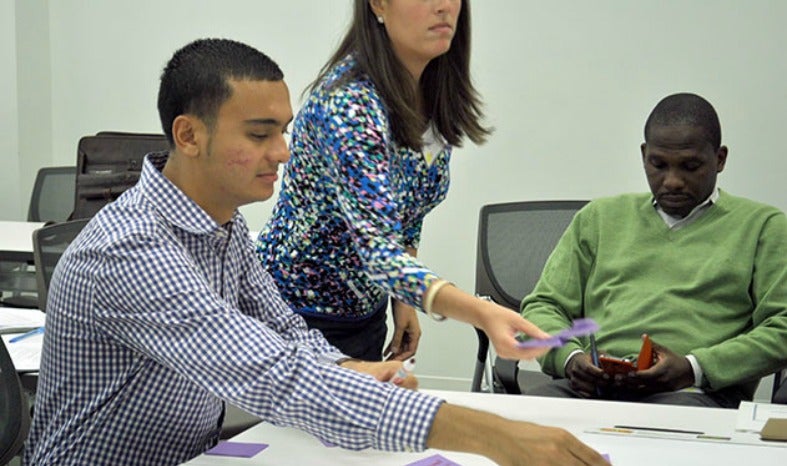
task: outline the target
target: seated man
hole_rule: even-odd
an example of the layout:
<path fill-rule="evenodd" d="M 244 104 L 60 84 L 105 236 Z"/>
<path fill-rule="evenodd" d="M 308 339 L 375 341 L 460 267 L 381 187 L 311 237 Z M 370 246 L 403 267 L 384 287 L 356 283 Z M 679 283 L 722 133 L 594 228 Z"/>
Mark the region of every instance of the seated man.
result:
<path fill-rule="evenodd" d="M 420 450 L 430 447 L 475 452 L 510 465 L 516 460 L 544 460 L 555 456 L 556 464 L 604 464 L 602 457 L 565 431 L 507 420 L 487 413 L 449 405 L 434 397 L 398 386 L 416 386 L 413 376 L 387 383 L 401 366 L 401 362 L 366 363 L 348 359 L 288 308 L 254 254 L 246 223 L 237 207 L 271 197 L 279 166 L 290 158 L 284 135 L 292 117 L 288 90 L 279 67 L 260 51 L 234 41 L 210 39 L 193 42 L 175 53 L 162 74 L 158 101 L 160 117 L 172 150 L 147 155 L 138 184 L 99 212 L 62 256 L 52 278 L 35 415 L 23 462 L 29 465 L 176 465 L 217 444 L 226 401 L 274 424 L 298 427 L 324 440 L 349 449 Z"/>
<path fill-rule="evenodd" d="M 736 408 L 741 400 L 750 400 L 760 378 L 787 365 L 787 219 L 781 210 L 720 191 L 716 186 L 717 174 L 723 170 L 729 150 L 721 144 L 721 130 L 716 112 L 706 100 L 694 94 L 676 94 L 659 101 L 645 124 L 642 159 L 651 194 L 628 194 L 593 201 L 579 211 L 549 258 L 535 290 L 522 301 L 522 315 L 549 333 L 568 327 L 573 319 L 589 316 L 601 326 L 596 336 L 599 351 L 613 356 L 635 358 L 640 351 L 643 333 L 651 337 L 656 360 L 652 368 L 625 375 L 608 375 L 593 364 L 588 341 L 576 339 L 542 357 L 542 370 L 556 379 L 527 392 L 536 396 L 591 397 L 659 403 L 697 405 Z"/>

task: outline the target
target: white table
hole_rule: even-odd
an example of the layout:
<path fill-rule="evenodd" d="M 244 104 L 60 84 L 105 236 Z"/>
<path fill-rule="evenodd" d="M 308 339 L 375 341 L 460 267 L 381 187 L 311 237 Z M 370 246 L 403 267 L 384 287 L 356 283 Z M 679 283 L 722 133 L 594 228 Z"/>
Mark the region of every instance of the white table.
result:
<path fill-rule="evenodd" d="M 27 262 L 33 260 L 33 248 L 32 235 L 33 231 L 46 225 L 40 222 L 0 221 L 0 260 L 12 262 Z"/>
<path fill-rule="evenodd" d="M 600 452 L 609 454 L 613 465 L 679 465 L 695 466 L 704 464 L 733 465 L 783 466 L 787 464 L 787 448 L 734 444 L 715 442 L 607 435 L 585 432 L 589 430 L 618 425 L 631 425 L 703 431 L 708 434 L 729 435 L 735 428 L 737 411 L 732 410 L 600 401 L 563 399 L 476 393 L 424 390 L 452 403 L 489 411 L 511 418 L 532 421 L 540 424 L 563 427 Z M 382 465 L 401 466 L 438 454 L 464 466 L 477 465 L 493 465 L 491 461 L 477 455 L 431 450 L 419 453 L 392 453 L 370 450 L 355 452 L 338 448 L 327 448 L 319 440 L 308 434 L 294 429 L 275 427 L 266 423 L 262 423 L 235 437 L 232 441 L 267 443 L 269 447 L 252 458 L 237 458 L 202 455 L 185 464 L 193 466 L 206 465 L 289 465 L 311 464 L 330 465 Z"/>

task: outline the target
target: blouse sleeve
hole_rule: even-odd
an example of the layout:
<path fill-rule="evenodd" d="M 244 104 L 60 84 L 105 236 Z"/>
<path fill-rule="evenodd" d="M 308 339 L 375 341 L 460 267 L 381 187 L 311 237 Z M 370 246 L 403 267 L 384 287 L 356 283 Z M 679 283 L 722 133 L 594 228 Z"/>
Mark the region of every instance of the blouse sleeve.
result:
<path fill-rule="evenodd" d="M 373 282 L 398 299 L 414 306 L 420 306 L 423 294 L 437 275 L 405 252 L 404 247 L 416 244 L 420 235 L 420 223 L 405 230 L 397 209 L 396 197 L 391 181 L 391 171 L 396 169 L 393 154 L 394 146 L 382 104 L 370 88 L 358 82 L 330 94 L 323 104 L 315 107 L 312 123 L 326 160 L 329 176 L 333 178 L 336 198 L 366 273 Z"/>

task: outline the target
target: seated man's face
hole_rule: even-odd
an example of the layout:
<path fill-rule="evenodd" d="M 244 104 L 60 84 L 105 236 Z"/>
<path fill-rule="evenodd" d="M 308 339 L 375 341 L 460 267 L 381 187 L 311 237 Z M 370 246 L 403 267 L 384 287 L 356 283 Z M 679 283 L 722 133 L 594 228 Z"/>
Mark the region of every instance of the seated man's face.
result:
<path fill-rule="evenodd" d="M 200 189 L 209 193 L 208 199 L 228 204 L 230 209 L 256 201 L 266 200 L 271 197 L 278 177 L 278 167 L 289 159 L 286 131 L 293 117 L 287 85 L 282 81 L 240 80 L 229 80 L 232 96 L 221 105 L 216 118 L 216 122 L 207 145 L 207 153 L 202 162 L 201 167 L 205 175 Z"/>
<path fill-rule="evenodd" d="M 693 125 L 669 125 L 663 126 L 653 125 L 649 131 L 649 138 L 641 147 L 643 162 L 650 189 L 659 205 L 668 215 L 684 218 L 695 207 L 709 197 L 715 186 L 717 174 L 723 170 L 727 152 L 726 147 L 721 146 L 718 151 L 714 150 L 702 127 Z"/>

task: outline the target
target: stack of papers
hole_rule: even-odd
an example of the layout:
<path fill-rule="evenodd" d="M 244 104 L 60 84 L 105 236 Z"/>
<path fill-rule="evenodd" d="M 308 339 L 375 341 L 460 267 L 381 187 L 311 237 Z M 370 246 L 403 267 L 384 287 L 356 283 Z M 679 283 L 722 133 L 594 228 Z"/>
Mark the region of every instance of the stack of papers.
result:
<path fill-rule="evenodd" d="M 0 334 L 15 332 L 25 332 L 44 325 L 45 315 L 41 310 L 20 308 L 0 307 Z"/>
<path fill-rule="evenodd" d="M 39 371 L 43 340 L 43 331 L 39 333 L 11 342 L 13 338 L 25 334 L 23 333 L 13 333 L 0 335 L 5 346 L 18 373 L 35 372 Z"/>
<path fill-rule="evenodd" d="M 736 431 L 759 434 L 766 422 L 771 418 L 787 418 L 787 405 L 781 404 L 759 403 L 742 401 L 738 409 L 738 413 L 736 425 Z"/>

